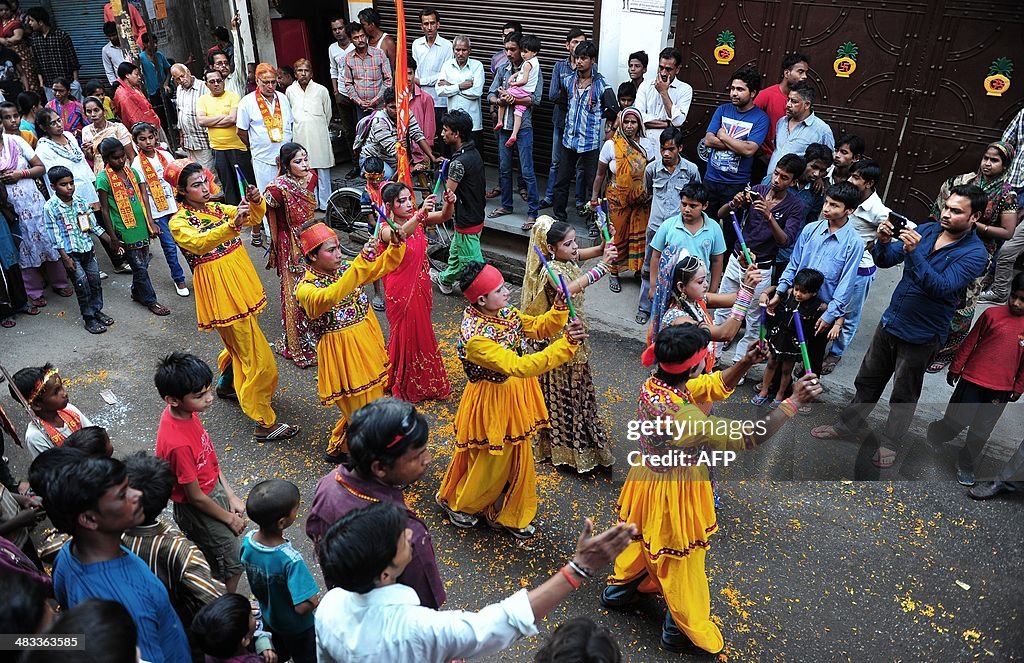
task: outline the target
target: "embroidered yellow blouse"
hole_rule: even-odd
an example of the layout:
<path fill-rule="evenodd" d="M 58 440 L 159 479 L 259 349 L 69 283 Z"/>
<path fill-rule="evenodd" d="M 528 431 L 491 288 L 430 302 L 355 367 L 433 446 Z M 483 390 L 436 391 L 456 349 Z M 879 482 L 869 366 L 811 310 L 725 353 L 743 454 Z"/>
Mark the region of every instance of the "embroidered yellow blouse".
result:
<path fill-rule="evenodd" d="M 262 311 L 266 304 L 266 295 L 253 265 L 241 242 L 239 231 L 233 225 L 237 207 L 209 202 L 203 212 L 182 205 L 168 223 L 171 234 L 193 270 L 193 279 L 198 325 L 202 331 L 230 325 L 239 320 Z M 265 201 L 250 205 L 250 211 L 244 226 L 260 226 L 266 212 Z"/>

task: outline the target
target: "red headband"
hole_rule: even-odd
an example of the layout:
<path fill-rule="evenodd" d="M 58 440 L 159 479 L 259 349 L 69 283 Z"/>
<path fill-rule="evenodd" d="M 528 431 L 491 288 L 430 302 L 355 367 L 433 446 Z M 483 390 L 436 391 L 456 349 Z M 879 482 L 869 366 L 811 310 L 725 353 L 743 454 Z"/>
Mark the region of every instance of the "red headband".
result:
<path fill-rule="evenodd" d="M 673 363 L 662 362 L 658 362 L 659 369 L 671 374 L 681 374 L 691 369 L 696 366 L 709 354 L 709 347 L 705 346 L 685 361 Z M 651 343 L 641 355 L 641 360 L 644 366 L 650 367 L 657 361 L 655 355 L 655 346 Z"/>
<path fill-rule="evenodd" d="M 484 296 L 500 287 L 504 282 L 504 278 L 498 269 L 488 264 L 480 272 L 469 287 L 463 293 L 464 297 L 471 303 L 475 303 L 479 297 Z"/>

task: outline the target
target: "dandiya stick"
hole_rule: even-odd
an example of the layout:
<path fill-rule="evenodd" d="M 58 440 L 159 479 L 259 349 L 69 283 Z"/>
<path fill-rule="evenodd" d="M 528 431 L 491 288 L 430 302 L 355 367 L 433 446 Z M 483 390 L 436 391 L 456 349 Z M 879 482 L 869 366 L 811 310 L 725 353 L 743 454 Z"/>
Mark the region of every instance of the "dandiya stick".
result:
<path fill-rule="evenodd" d="M 753 264 L 752 258 L 743 236 L 741 227 L 734 211 L 730 211 L 735 232 L 740 243 L 748 264 L 748 266 Z"/>
<path fill-rule="evenodd" d="M 799 314 L 799 310 L 795 310 L 793 314 L 795 328 L 803 362 L 805 369 L 805 374 L 809 374 L 812 373 L 808 352 L 801 320 Z"/>

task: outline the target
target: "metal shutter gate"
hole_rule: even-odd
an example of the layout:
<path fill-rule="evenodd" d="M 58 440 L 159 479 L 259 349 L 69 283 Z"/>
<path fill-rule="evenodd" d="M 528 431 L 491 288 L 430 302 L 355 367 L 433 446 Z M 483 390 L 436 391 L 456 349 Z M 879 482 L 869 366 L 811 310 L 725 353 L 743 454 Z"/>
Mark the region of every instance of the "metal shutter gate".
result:
<path fill-rule="evenodd" d="M 405 5 L 407 38 L 410 49 L 413 41 L 422 35 L 417 14 L 426 6 L 436 6 L 441 16 L 441 36 L 451 40 L 458 34 L 466 34 L 472 41 L 472 58 L 482 62 L 487 76 L 485 95 L 492 81 L 489 69 L 491 55 L 501 48 L 502 25 L 509 20 L 520 20 L 526 34 L 535 34 L 541 39 L 542 47 L 539 56 L 544 77 L 544 101 L 534 112 L 534 164 L 538 176 L 546 176 L 550 167 L 552 124 L 552 104 L 545 99 L 554 63 L 566 57 L 565 34 L 573 27 L 580 27 L 591 37 L 595 26 L 595 16 L 600 16 L 600 0 L 561 0 L 551 3 L 538 0 L 525 0 L 515 3 L 486 0 L 464 0 L 458 3 L 438 3 L 427 0 L 409 0 Z M 375 7 L 382 15 L 383 30 L 392 35 L 397 35 L 394 5 L 390 2 L 375 2 Z M 497 149 L 492 132 L 487 130 L 490 121 L 485 100 L 484 111 L 485 160 L 491 164 L 498 164 Z"/>
<path fill-rule="evenodd" d="M 80 65 L 80 79 L 83 84 L 93 78 L 106 82 L 101 56 L 102 48 L 108 41 L 103 33 L 103 9 L 106 0 L 50 0 L 47 8 L 53 19 L 54 27 L 59 28 L 69 34 L 74 45 Z"/>

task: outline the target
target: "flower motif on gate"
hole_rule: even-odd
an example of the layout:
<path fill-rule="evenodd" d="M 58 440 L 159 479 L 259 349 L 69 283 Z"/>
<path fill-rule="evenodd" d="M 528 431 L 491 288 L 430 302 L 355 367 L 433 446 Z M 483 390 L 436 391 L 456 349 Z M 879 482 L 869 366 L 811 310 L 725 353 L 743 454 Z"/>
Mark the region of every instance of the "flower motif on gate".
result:
<path fill-rule="evenodd" d="M 994 60 L 991 65 L 989 71 L 989 75 L 984 80 L 984 88 L 988 96 L 992 96 L 999 97 L 1010 88 L 1012 72 L 1013 72 L 1013 61 L 1006 57 L 1001 57 Z"/>
<path fill-rule="evenodd" d="M 735 46 L 736 42 L 734 33 L 729 30 L 725 30 L 717 35 L 714 56 L 717 64 L 722 65 L 726 65 L 730 63 L 735 56 Z"/>

